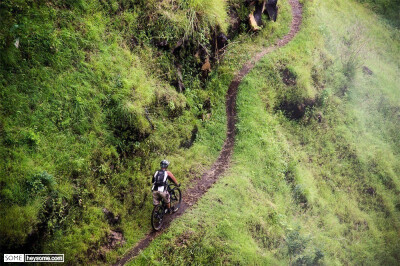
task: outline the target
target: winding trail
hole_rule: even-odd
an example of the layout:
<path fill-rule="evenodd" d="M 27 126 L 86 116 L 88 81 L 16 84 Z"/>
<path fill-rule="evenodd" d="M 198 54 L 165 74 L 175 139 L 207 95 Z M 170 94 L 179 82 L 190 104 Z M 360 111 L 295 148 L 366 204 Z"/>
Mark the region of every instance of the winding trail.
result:
<path fill-rule="evenodd" d="M 164 229 L 158 232 L 152 231 L 144 238 L 138 242 L 136 246 L 124 255 L 115 265 L 123 265 L 133 258 L 138 255 L 140 251 L 147 247 L 153 239 L 162 234 L 169 226 L 172 220 L 180 216 L 190 207 L 196 203 L 229 167 L 235 141 L 235 134 L 237 117 L 236 114 L 236 99 L 238 87 L 245 76 L 253 69 L 255 65 L 262 57 L 287 44 L 299 31 L 302 19 L 302 7 L 298 0 L 289 0 L 292 10 L 292 20 L 289 33 L 279 40 L 273 45 L 265 48 L 255 55 L 252 59 L 248 61 L 236 75 L 230 84 L 226 97 L 227 130 L 226 139 L 218 158 L 214 163 L 210 170 L 204 173 L 194 186 L 190 188 L 183 194 L 181 206 L 177 213 L 167 216 L 164 222 Z"/>

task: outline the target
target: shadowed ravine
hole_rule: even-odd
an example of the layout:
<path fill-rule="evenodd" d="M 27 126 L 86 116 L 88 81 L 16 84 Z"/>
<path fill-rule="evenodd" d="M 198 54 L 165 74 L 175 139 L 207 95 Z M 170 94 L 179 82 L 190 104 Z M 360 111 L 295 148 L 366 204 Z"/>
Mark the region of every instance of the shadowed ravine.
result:
<path fill-rule="evenodd" d="M 126 253 L 115 265 L 123 265 L 136 256 L 151 243 L 151 241 L 164 232 L 169 226 L 172 220 L 180 216 L 190 207 L 196 203 L 229 167 L 235 141 L 236 119 L 236 102 L 237 90 L 242 80 L 254 67 L 257 62 L 265 55 L 272 52 L 276 49 L 285 45 L 294 37 L 299 30 L 302 18 L 302 8 L 298 0 L 289 0 L 292 10 L 292 21 L 289 33 L 279 40 L 273 45 L 265 48 L 248 61 L 236 75 L 230 84 L 226 97 L 227 130 L 225 142 L 218 158 L 210 169 L 204 173 L 194 186 L 184 191 L 182 198 L 182 203 L 178 212 L 172 215 L 166 216 L 164 223 L 163 230 L 156 232 L 152 231 L 144 238 L 137 243 L 136 246 Z"/>

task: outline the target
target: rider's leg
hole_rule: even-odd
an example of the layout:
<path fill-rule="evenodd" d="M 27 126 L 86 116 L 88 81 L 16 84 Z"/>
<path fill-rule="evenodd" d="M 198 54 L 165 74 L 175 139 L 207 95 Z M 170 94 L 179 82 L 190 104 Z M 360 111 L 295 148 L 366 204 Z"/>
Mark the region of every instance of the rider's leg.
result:
<path fill-rule="evenodd" d="M 161 199 L 157 192 L 158 191 L 153 191 L 153 204 L 154 206 L 159 205 Z"/>
<path fill-rule="evenodd" d="M 166 203 L 167 208 L 169 212 L 170 213 L 174 212 L 171 210 L 170 197 L 169 193 L 166 191 L 162 193 L 162 196 Z"/>

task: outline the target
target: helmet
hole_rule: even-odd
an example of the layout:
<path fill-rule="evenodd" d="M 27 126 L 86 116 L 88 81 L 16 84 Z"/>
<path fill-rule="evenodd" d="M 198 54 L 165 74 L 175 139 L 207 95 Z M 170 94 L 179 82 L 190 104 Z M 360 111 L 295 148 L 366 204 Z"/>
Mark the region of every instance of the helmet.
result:
<path fill-rule="evenodd" d="M 160 167 L 163 168 L 167 168 L 170 163 L 168 162 L 170 161 L 164 160 L 162 162 L 161 160 Z"/>

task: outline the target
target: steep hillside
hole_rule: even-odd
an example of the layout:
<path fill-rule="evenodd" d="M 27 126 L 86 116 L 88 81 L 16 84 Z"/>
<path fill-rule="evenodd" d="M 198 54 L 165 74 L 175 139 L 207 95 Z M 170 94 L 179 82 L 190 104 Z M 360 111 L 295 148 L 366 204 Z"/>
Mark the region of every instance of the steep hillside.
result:
<path fill-rule="evenodd" d="M 267 55 L 244 80 L 239 88 L 237 138 L 231 170 L 205 195 L 191 211 L 174 222 L 165 234 L 156 240 L 130 264 L 166 263 L 215 264 L 296 264 L 395 265 L 399 264 L 400 236 L 400 183 L 399 116 L 400 107 L 399 66 L 400 36 L 398 31 L 365 7 L 355 2 L 336 0 L 332 1 L 303 1 L 303 25 L 297 37 L 285 47 Z"/>
<path fill-rule="evenodd" d="M 291 15 L 289 1 L 279 0 L 279 15 L 275 23 L 262 16 L 263 27 L 249 25 L 249 16 L 255 8 L 253 1 L 223 0 L 158 1 L 124 0 L 75 0 L 23 1 L 8 0 L 0 2 L 0 186 L 0 249 L 2 253 L 63 253 L 68 264 L 111 263 L 124 255 L 149 232 L 151 207 L 150 177 L 161 159 L 167 158 L 184 191 L 216 160 L 226 133 L 225 95 L 232 80 L 245 62 L 289 32 Z M 131 264 L 167 263 L 180 264 L 373 264 L 394 265 L 400 263 L 400 86 L 400 34 L 398 28 L 398 1 L 301 0 L 303 7 L 303 22 L 299 33 L 290 43 L 266 55 L 242 81 L 238 91 L 236 141 L 232 162 L 226 174 L 186 213 L 172 222 L 171 227 L 133 260 Z"/>
<path fill-rule="evenodd" d="M 142 238 L 150 229 L 148 216 L 151 210 L 150 177 L 161 159 L 168 158 L 172 163 L 171 169 L 184 185 L 204 171 L 217 157 L 225 136 L 225 109 L 223 101 L 228 83 L 238 66 L 232 65 L 225 71 L 217 72 L 218 65 L 225 55 L 228 37 L 232 46 L 242 45 L 237 61 L 244 60 L 250 56 L 246 43 L 252 43 L 248 15 L 255 7 L 238 1 L 90 1 L 1 1 L 0 6 L 0 163 L 0 247 L 2 253 L 64 253 L 68 263 L 112 260 Z M 269 23 L 263 15 L 264 32 L 259 35 L 266 39 L 271 32 L 279 31 L 278 24 Z"/>

